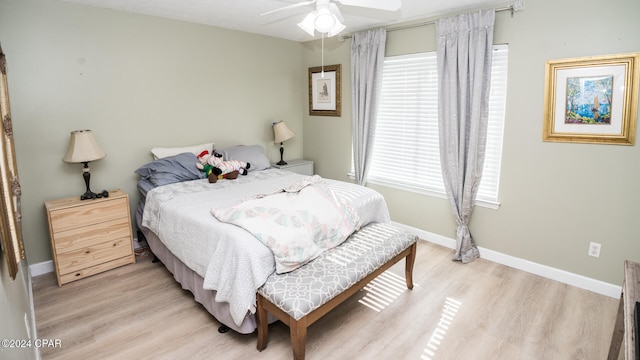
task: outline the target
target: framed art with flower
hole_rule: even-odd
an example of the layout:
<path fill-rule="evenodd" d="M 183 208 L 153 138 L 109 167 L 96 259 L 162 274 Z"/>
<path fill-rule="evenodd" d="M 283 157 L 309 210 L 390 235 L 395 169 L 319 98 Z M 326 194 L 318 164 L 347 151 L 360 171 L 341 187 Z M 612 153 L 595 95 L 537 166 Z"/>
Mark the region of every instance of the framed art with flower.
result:
<path fill-rule="evenodd" d="M 545 87 L 543 141 L 634 145 L 638 104 L 638 90 L 640 70 L 640 53 L 622 54 L 546 61 L 545 71 Z"/>

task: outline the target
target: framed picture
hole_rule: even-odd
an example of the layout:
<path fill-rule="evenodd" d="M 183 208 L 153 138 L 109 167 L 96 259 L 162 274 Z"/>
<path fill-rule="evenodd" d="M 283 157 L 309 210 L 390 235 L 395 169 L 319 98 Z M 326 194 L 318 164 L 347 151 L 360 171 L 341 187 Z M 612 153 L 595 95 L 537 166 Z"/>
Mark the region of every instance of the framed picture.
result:
<path fill-rule="evenodd" d="M 6 259 L 9 275 L 14 280 L 18 271 L 18 263 L 25 258 L 22 237 L 21 217 L 20 208 L 21 191 L 18 176 L 13 137 L 13 131 L 9 106 L 9 99 L 6 72 L 6 58 L 0 46 L 0 117 L 2 121 L 0 121 L 0 234 L 2 250 Z"/>
<path fill-rule="evenodd" d="M 543 141 L 633 145 L 635 137 L 640 67 L 640 53 L 623 54 L 547 61 L 545 72 L 545 87 Z"/>
<path fill-rule="evenodd" d="M 330 65 L 322 67 L 313 67 L 309 68 L 309 115 L 330 116 L 341 116 L 341 64 L 336 65 Z"/>

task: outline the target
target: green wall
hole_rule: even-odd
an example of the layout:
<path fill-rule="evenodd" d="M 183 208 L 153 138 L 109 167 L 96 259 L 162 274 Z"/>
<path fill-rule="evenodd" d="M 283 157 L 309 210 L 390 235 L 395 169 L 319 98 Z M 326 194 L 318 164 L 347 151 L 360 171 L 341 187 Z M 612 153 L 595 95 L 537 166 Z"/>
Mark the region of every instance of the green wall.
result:
<path fill-rule="evenodd" d="M 335 118 L 307 115 L 307 67 L 321 65 L 320 41 L 299 43 L 223 29 L 48 0 L 0 0 L 0 40 L 9 64 L 8 75 L 17 157 L 23 191 L 24 238 L 28 261 L 32 264 L 51 259 L 43 201 L 78 194 L 84 190 L 79 166 L 61 162 L 71 130 L 91 128 L 108 157 L 91 164 L 93 190 L 120 188 L 131 194 L 132 213 L 138 199 L 134 169 L 150 160 L 149 148 L 214 141 L 220 146 L 255 143 L 263 144 L 272 160 L 278 159 L 278 147 L 272 143 L 271 121 L 284 120 L 299 135 L 287 143 L 287 156 L 314 159 L 318 174 L 346 181 L 351 159 L 351 131 L 350 40 L 342 42 L 335 38 L 325 39 L 325 64 L 343 64 L 343 115 Z M 639 147 L 542 142 L 544 63 L 550 59 L 640 51 L 637 39 L 640 27 L 633 14 L 640 13 L 640 3 L 635 0 L 614 0 L 609 2 L 528 0 L 525 10 L 512 16 L 507 12 L 497 14 L 494 43 L 509 43 L 509 80 L 499 210 L 477 207 L 470 228 L 480 247 L 615 284 L 621 284 L 623 259 L 640 260 L 640 245 L 636 238 L 640 225 L 634 220 L 640 193 L 635 187 L 640 181 Z M 451 238 L 455 235 L 455 225 L 446 200 L 373 185 L 385 195 L 393 220 Z M 435 50 L 434 25 L 388 32 L 387 55 Z M 602 243 L 601 258 L 587 257 L 589 241 Z"/>
<path fill-rule="evenodd" d="M 287 157 L 302 157 L 302 121 L 305 97 L 301 90 L 306 75 L 301 44 L 286 40 L 188 23 L 49 0 L 0 0 L 0 42 L 7 58 L 9 91 L 19 173 L 23 192 L 22 201 L 25 250 L 30 265 L 49 260 L 51 256 L 44 200 L 80 195 L 85 191 L 80 164 L 67 164 L 61 160 L 67 148 L 71 130 L 92 129 L 97 140 L 107 154 L 106 158 L 91 163 L 91 186 L 94 191 L 119 188 L 130 194 L 132 215 L 138 201 L 136 168 L 152 160 L 149 150 L 157 146 L 180 146 L 214 141 L 218 147 L 241 144 L 262 144 L 271 160 L 279 159 L 279 147 L 273 143 L 272 121 L 284 120 L 299 135 L 287 142 Z"/>
<path fill-rule="evenodd" d="M 7 263 L 4 254 L 0 252 L 0 324 L 0 340 L 7 339 L 21 340 L 36 339 L 35 319 L 33 317 L 33 309 L 30 301 L 31 285 L 27 262 L 23 261 L 18 264 L 18 271 L 14 280 L 10 279 Z M 8 347 L 0 346 L 0 359 L 11 360 L 25 360 L 38 358 L 39 350 L 35 347 Z"/>
<path fill-rule="evenodd" d="M 637 0 L 614 0 L 604 3 L 592 0 L 526 0 L 526 9 L 511 16 L 508 11 L 496 14 L 494 44 L 509 43 L 509 73 L 502 169 L 499 198 L 502 206 L 496 210 L 476 206 L 470 225 L 471 231 L 479 246 L 519 258 L 618 285 L 622 283 L 624 259 L 640 261 L 640 224 L 637 220 L 637 205 L 640 201 L 640 146 L 555 143 L 542 142 L 545 60 L 640 51 L 640 24 L 637 20 L 640 4 Z M 332 38 L 325 41 L 325 64 L 343 64 L 343 115 L 339 118 L 309 116 L 305 114 L 304 131 L 314 137 L 305 137 L 304 148 L 305 157 L 316 161 L 316 169 L 321 176 L 346 180 L 351 161 L 351 132 L 350 39 L 343 42 Z M 450 238 L 455 238 L 455 223 L 447 200 L 369 184 L 383 194 L 389 206 L 392 220 Z M 386 55 L 394 55 L 435 50 L 435 25 L 428 25 L 388 32 Z M 304 43 L 305 67 L 318 66 L 321 60 L 320 41 Z M 601 257 L 595 258 L 586 255 L 590 241 L 602 243 Z M 389 149 L 389 158 L 393 159 L 393 149 Z"/>

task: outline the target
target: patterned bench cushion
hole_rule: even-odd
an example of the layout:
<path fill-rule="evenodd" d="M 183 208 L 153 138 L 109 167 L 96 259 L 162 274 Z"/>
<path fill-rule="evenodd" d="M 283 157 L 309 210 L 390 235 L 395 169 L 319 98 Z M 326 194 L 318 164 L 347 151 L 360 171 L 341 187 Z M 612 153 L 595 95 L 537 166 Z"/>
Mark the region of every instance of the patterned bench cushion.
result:
<path fill-rule="evenodd" d="M 343 292 L 403 251 L 417 241 L 417 236 L 389 224 L 373 223 L 362 228 L 353 234 L 339 246 L 326 251 L 314 260 L 291 272 L 283 274 L 273 274 L 268 277 L 264 285 L 257 290 L 259 294 L 297 320 L 302 318 Z"/>

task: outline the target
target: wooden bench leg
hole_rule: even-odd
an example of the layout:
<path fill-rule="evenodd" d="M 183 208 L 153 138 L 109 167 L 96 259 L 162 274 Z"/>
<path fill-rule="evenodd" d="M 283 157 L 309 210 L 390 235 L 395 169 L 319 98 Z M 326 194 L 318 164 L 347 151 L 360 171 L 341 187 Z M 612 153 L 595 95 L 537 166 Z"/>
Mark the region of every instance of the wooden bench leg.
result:
<path fill-rule="evenodd" d="M 294 360 L 305 360 L 305 350 L 307 334 L 307 324 L 306 317 L 304 317 L 297 321 L 290 317 L 290 334 L 293 351 L 293 356 Z"/>
<path fill-rule="evenodd" d="M 268 335 L 268 324 L 267 311 L 264 306 L 263 302 L 266 301 L 262 296 L 258 294 L 257 297 L 257 303 L 256 316 L 258 335 L 257 350 L 261 351 L 265 349 L 267 345 Z"/>
<path fill-rule="evenodd" d="M 413 268 L 415 261 L 417 250 L 417 242 L 411 246 L 411 248 L 410 252 L 407 256 L 405 262 L 405 277 L 408 290 L 409 289 L 413 289 L 413 282 L 412 278 Z"/>

